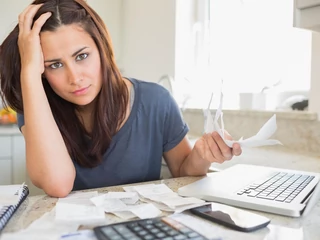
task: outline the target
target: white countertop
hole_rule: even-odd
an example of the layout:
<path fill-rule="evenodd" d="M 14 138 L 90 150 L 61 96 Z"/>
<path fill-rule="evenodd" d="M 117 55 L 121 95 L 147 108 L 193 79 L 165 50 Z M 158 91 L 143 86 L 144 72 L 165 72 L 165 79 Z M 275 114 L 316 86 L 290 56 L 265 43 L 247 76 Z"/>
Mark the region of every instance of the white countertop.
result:
<path fill-rule="evenodd" d="M 250 240 L 280 240 L 284 239 L 297 240 L 320 240 L 320 200 L 309 215 L 303 218 L 294 218 L 282 216 L 274 214 L 260 212 L 258 213 L 271 219 L 271 224 L 266 228 L 250 233 L 244 233 L 228 229 L 217 224 L 214 224 L 214 229 L 223 240 L 243 239 Z M 320 156 L 292 152 L 280 146 L 278 147 L 244 149 L 242 155 L 222 164 L 213 164 L 213 166 L 222 169 L 240 162 L 251 164 L 263 165 L 284 168 L 298 169 L 307 171 L 320 172 Z M 57 198 L 51 198 L 45 195 L 30 196 L 18 210 L 4 230 L 4 232 L 15 232 L 25 228 L 31 223 L 45 213 L 50 211 L 55 205 Z M 172 190 L 176 191 L 180 187 L 197 180 L 200 177 L 183 177 L 163 180 L 163 183 L 167 184 Z M 123 191 L 122 186 L 111 187 L 98 189 L 99 192 L 112 191 Z M 120 220 L 111 214 L 106 214 L 106 219 L 112 223 Z M 155 181 L 155 183 L 160 183 L 160 181 Z"/>
<path fill-rule="evenodd" d="M 21 133 L 17 125 L 15 124 L 13 125 L 0 125 L 0 136 L 13 135 L 20 135 Z"/>

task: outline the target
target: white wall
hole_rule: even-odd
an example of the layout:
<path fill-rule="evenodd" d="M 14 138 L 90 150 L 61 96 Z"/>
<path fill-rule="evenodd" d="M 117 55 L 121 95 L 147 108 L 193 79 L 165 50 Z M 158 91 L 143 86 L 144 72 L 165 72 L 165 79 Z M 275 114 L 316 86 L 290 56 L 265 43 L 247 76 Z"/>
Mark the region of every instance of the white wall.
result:
<path fill-rule="evenodd" d="M 162 75 L 167 74 L 174 76 L 175 42 L 175 0 L 87 0 L 88 4 L 102 17 L 110 33 L 115 51 L 116 60 L 120 68 L 125 76 L 137 78 L 155 82 L 159 80 Z M 17 23 L 18 15 L 32 0 L 20 0 L 16 1 L 10 0 L 0 0 L 0 42 L 2 42 L 7 35 Z"/>
<path fill-rule="evenodd" d="M 123 13 L 122 8 L 123 0 L 87 0 L 87 3 L 98 13 L 105 23 L 110 35 L 112 40 L 116 59 L 117 61 L 119 65 L 121 61 L 122 43 L 122 25 Z"/>
<path fill-rule="evenodd" d="M 121 67 L 125 76 L 133 77 L 154 82 L 158 81 L 161 76 L 165 74 L 174 75 L 175 43 L 175 0 L 123 0 L 123 37 L 122 41 L 123 45 L 121 59 Z"/>
<path fill-rule="evenodd" d="M 121 37 L 122 27 L 121 29 L 122 21 L 122 0 L 87 0 L 88 4 L 101 16 L 105 23 L 108 29 L 112 39 L 115 51 L 116 59 L 120 58 L 121 52 L 121 43 L 122 35 Z M 28 5 L 33 1 L 31 0 L 19 0 L 15 1 L 11 0 L 0 0 L 0 43 L 2 43 L 6 36 L 12 31 L 14 27 L 18 22 L 18 16 L 25 8 Z"/>
<path fill-rule="evenodd" d="M 28 5 L 33 1 L 29 0 L 20 0 L 16 1 L 8 0 L 1 0 L 0 3 L 0 43 L 2 43 L 6 36 L 12 31 L 16 24 L 18 24 L 18 16 L 25 8 Z"/>

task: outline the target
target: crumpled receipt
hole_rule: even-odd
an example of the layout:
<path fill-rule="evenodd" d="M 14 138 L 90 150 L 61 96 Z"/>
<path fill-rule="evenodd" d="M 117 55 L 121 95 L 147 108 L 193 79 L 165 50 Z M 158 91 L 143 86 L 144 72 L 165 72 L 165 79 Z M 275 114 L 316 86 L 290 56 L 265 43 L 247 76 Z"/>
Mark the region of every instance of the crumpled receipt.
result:
<path fill-rule="evenodd" d="M 220 102 L 216 112 L 214 119 L 210 111 L 210 107 L 213 94 L 211 97 L 208 108 L 205 110 L 205 114 L 206 118 L 204 132 L 207 133 L 211 133 L 214 131 L 218 132 L 226 144 L 230 147 L 232 147 L 233 143 L 239 143 L 241 147 L 255 147 L 271 145 L 282 144 L 281 142 L 275 139 L 269 139 L 275 132 L 277 128 L 276 119 L 276 115 L 274 114 L 262 127 L 257 134 L 249 138 L 245 139 L 244 140 L 242 136 L 238 141 L 234 140 L 229 140 L 225 139 L 224 133 L 225 133 L 224 129 L 223 114 L 222 110 L 223 100 L 223 94 L 221 90 L 220 97 Z M 221 128 L 218 121 L 220 117 Z"/>

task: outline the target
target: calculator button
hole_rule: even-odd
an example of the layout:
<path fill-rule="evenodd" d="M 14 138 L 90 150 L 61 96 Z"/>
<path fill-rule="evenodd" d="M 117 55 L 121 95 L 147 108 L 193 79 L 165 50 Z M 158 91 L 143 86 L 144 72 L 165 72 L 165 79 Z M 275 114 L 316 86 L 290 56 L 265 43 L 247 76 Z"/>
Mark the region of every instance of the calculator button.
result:
<path fill-rule="evenodd" d="M 110 238 L 108 239 L 113 240 L 124 240 L 121 236 L 117 235 L 113 235 L 108 237 Z"/>
<path fill-rule="evenodd" d="M 164 217 L 162 218 L 158 218 L 142 220 L 134 220 L 130 222 L 126 222 L 117 224 L 112 224 L 108 226 L 103 226 L 95 228 L 96 235 L 99 240 L 155 240 L 159 239 L 164 240 L 182 240 L 186 239 L 201 240 L 208 240 L 200 234 L 187 227 L 179 222 L 171 218 Z"/>
<path fill-rule="evenodd" d="M 163 238 L 167 235 L 161 232 L 159 233 L 158 234 L 157 232 L 156 237 L 161 238 Z"/>
<path fill-rule="evenodd" d="M 189 233 L 186 235 L 190 238 L 199 237 L 200 235 L 195 232 L 190 232 L 192 233 Z"/>
<path fill-rule="evenodd" d="M 136 233 L 140 236 L 143 236 L 147 234 L 148 232 L 144 230 L 140 231 Z"/>
<path fill-rule="evenodd" d="M 168 226 L 164 226 L 160 228 L 162 229 L 162 230 L 166 232 L 170 230 L 171 228 Z"/>
<path fill-rule="evenodd" d="M 139 226 L 135 226 L 131 228 L 133 231 L 137 232 L 143 230 L 143 228 Z"/>
<path fill-rule="evenodd" d="M 146 235 L 142 237 L 144 238 L 142 239 L 147 240 L 154 240 L 155 238 L 151 235 Z"/>
<path fill-rule="evenodd" d="M 110 236 L 118 234 L 116 232 L 116 231 L 109 227 L 106 227 L 101 229 L 103 233 L 107 236 Z"/>
<path fill-rule="evenodd" d="M 146 229 L 150 229 L 154 228 L 154 226 L 149 224 L 147 225 L 145 225 L 144 228 Z"/>
<path fill-rule="evenodd" d="M 133 228 L 134 227 L 139 226 L 137 222 L 134 222 L 130 223 L 127 225 L 129 228 Z"/>
<path fill-rule="evenodd" d="M 129 233 L 123 233 L 121 234 L 123 238 L 127 239 L 131 239 L 137 236 L 133 233 L 131 232 L 127 232 Z"/>
<path fill-rule="evenodd" d="M 160 227 L 158 228 L 163 227 L 166 225 L 164 223 L 160 222 L 156 223 L 155 226 Z"/>
<path fill-rule="evenodd" d="M 107 238 L 111 240 L 123 240 L 123 239 L 116 231 L 111 228 L 107 227 L 108 228 L 103 228 L 102 231 Z"/>
<path fill-rule="evenodd" d="M 150 232 L 154 234 L 158 234 L 156 233 L 160 232 L 160 230 L 156 228 L 152 228 L 151 230 L 150 228 Z"/>
<path fill-rule="evenodd" d="M 174 236 L 174 240 L 180 240 L 189 239 L 184 235 L 181 234 Z"/>
<path fill-rule="evenodd" d="M 119 225 L 117 226 L 112 227 L 119 233 L 131 232 L 130 231 L 126 226 L 124 226 Z"/>
<path fill-rule="evenodd" d="M 176 234 L 180 233 L 175 230 L 169 230 L 167 233 L 168 235 L 173 236 L 178 235 Z"/>

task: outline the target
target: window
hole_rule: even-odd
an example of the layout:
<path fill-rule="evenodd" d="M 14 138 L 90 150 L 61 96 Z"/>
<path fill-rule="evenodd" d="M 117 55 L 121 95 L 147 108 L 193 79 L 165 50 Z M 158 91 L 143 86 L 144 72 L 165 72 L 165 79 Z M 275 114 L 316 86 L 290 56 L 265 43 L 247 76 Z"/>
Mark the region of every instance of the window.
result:
<path fill-rule="evenodd" d="M 311 47 L 311 32 L 293 27 L 293 0 L 287 0 L 199 0 L 189 7 L 189 16 L 186 12 L 186 4 L 177 3 L 177 31 L 177 58 L 175 79 L 177 99 L 180 104 L 187 102 L 187 107 L 206 108 L 209 101 L 210 92 L 217 93 L 220 89 L 221 82 L 223 79 L 224 109 L 240 109 L 240 96 L 244 93 L 261 93 L 268 94 L 297 92 L 308 93 L 310 86 Z M 186 25 L 186 15 L 192 18 L 189 28 L 181 26 Z M 275 108 L 276 104 L 270 107 Z"/>

